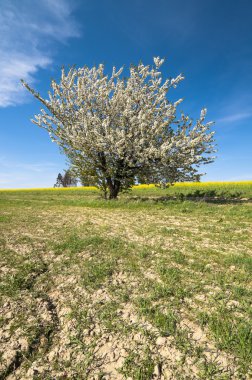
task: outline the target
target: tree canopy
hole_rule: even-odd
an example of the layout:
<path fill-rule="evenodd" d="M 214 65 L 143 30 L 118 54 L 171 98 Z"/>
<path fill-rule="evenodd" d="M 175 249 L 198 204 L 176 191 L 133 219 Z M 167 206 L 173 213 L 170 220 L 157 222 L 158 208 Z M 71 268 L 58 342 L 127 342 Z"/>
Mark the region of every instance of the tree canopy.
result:
<path fill-rule="evenodd" d="M 162 183 L 172 183 L 176 181 L 192 181 L 199 178 L 198 166 L 212 162 L 214 149 L 213 131 L 211 129 L 212 122 L 205 123 L 206 109 L 202 110 L 198 120 L 194 123 L 192 119 L 183 113 L 178 118 L 177 109 L 182 99 L 172 102 L 168 100 L 167 94 L 171 87 L 176 87 L 180 81 L 184 79 L 180 73 L 176 78 L 163 80 L 160 69 L 164 60 L 156 57 L 152 66 L 140 63 L 136 66 L 130 66 L 128 77 L 122 77 L 123 67 L 117 71 L 114 66 L 111 75 L 106 74 L 104 65 L 79 68 L 72 67 L 67 74 L 62 68 L 60 82 L 52 80 L 49 99 L 45 99 L 22 80 L 22 84 L 45 106 L 39 114 L 35 116 L 34 123 L 47 130 L 52 140 L 57 143 L 69 159 L 75 172 L 81 177 L 85 177 L 105 191 L 109 189 L 109 198 L 116 198 L 119 192 L 132 186 L 135 181 Z"/>

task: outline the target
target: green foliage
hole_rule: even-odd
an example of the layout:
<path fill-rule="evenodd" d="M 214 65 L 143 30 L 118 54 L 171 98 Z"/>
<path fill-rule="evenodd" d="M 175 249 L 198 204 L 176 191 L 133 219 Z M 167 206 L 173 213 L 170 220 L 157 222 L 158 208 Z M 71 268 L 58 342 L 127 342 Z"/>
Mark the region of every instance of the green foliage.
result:
<path fill-rule="evenodd" d="M 124 376 L 126 380 L 129 376 L 135 380 L 151 380 L 152 378 L 153 373 L 154 369 L 154 363 L 149 351 L 146 348 L 145 352 L 141 353 L 133 351 L 130 351 L 124 363 L 122 368 L 120 369 L 120 373 L 124 375 Z"/>

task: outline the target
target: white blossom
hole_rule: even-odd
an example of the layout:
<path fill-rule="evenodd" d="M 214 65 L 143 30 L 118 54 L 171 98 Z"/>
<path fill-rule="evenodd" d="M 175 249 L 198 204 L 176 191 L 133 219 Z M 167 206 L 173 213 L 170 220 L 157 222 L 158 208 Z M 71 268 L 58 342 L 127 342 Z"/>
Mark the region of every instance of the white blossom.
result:
<path fill-rule="evenodd" d="M 52 82 L 48 100 L 44 99 L 23 81 L 23 85 L 45 106 L 32 122 L 46 129 L 52 140 L 58 144 L 68 157 L 78 174 L 85 177 L 91 178 L 92 182 L 104 188 L 109 187 L 111 199 L 117 196 L 118 191 L 131 186 L 136 179 L 143 181 L 153 181 L 157 183 L 191 180 L 199 177 L 195 168 L 202 164 L 211 162 L 215 158 L 210 155 L 214 151 L 213 134 L 210 130 L 211 123 L 205 123 L 206 109 L 202 110 L 199 118 L 194 125 L 191 119 L 183 114 L 177 119 L 177 108 L 182 101 L 182 98 L 172 103 L 167 100 L 167 93 L 171 87 L 176 87 L 180 81 L 184 79 L 182 74 L 172 79 L 163 81 L 162 76 L 159 70 L 164 61 L 158 57 L 154 57 L 155 67 L 146 66 L 141 63 L 137 66 L 130 66 L 128 78 L 122 77 L 123 67 L 118 70 L 113 66 L 111 77 L 104 74 L 104 64 L 96 67 L 71 68 L 67 74 L 63 67 L 60 83 Z"/>

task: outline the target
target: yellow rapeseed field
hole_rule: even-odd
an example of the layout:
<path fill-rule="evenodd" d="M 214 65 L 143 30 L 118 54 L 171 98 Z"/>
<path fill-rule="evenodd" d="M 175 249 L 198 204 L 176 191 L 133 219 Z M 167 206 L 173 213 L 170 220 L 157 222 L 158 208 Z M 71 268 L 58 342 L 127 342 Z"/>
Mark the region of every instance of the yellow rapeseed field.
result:
<path fill-rule="evenodd" d="M 183 187 L 181 188 L 188 187 L 199 187 L 216 186 L 224 186 L 243 185 L 252 185 L 252 180 L 250 181 L 219 181 L 199 182 L 178 182 L 173 185 L 173 186 L 178 187 Z M 133 188 L 138 189 L 143 189 L 154 188 L 155 186 L 155 184 L 148 184 L 150 185 L 144 184 L 139 184 L 141 185 L 137 185 L 133 186 Z"/>
<path fill-rule="evenodd" d="M 223 187 L 242 186 L 252 186 L 252 180 L 248 180 L 246 181 L 219 181 L 197 182 L 178 182 L 172 185 L 174 187 L 184 188 L 191 187 L 202 187 L 200 188 L 209 187 L 220 187 L 225 186 Z M 77 187 L 73 187 L 45 188 L 30 188 L 8 189 L 0 189 L 0 191 L 55 191 L 67 191 L 71 190 L 71 191 L 75 190 L 94 191 L 98 190 L 98 188 L 94 186 L 81 186 Z M 135 186 L 134 184 L 133 189 L 139 190 L 143 189 L 152 189 L 157 186 L 154 184 L 140 184 Z"/>

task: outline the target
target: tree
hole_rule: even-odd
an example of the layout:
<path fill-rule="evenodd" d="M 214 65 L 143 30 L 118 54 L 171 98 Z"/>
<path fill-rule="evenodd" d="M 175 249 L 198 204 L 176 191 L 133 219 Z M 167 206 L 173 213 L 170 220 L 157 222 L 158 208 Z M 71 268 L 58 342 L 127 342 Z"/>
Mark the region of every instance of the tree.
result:
<path fill-rule="evenodd" d="M 54 187 L 70 187 L 75 186 L 77 185 L 77 181 L 76 177 L 75 177 L 70 169 L 66 170 L 65 169 L 65 173 L 62 175 L 60 172 L 58 175 Z"/>
<path fill-rule="evenodd" d="M 80 175 L 79 178 L 80 182 L 82 186 L 98 186 L 93 182 L 93 178 L 91 177 L 86 176 L 88 175 Z"/>
<path fill-rule="evenodd" d="M 189 117 L 182 113 L 179 119 L 176 114 L 177 108 L 182 101 L 170 102 L 167 98 L 167 94 L 170 88 L 175 87 L 184 77 L 180 74 L 174 79 L 162 80 L 160 68 L 164 61 L 158 57 L 154 59 L 153 67 L 140 64 L 129 67 L 129 77 L 122 77 L 123 67 L 118 72 L 114 66 L 111 76 L 106 75 L 102 63 L 97 67 L 71 68 L 67 74 L 63 67 L 59 83 L 52 79 L 51 86 L 52 90 L 49 94 L 49 100 L 44 99 L 23 80 L 22 84 L 46 107 L 32 121 L 39 126 L 44 128 L 48 131 L 52 141 L 56 142 L 68 157 L 75 171 L 82 177 L 87 177 L 105 192 L 108 188 L 110 199 L 116 198 L 120 190 L 130 188 L 138 178 L 147 183 L 150 178 L 157 183 L 171 183 L 178 181 L 194 180 L 200 165 L 212 162 L 214 158 L 213 133 L 210 129 L 211 123 L 205 123 L 206 109 L 201 110 L 200 118 L 194 123 Z"/>
<path fill-rule="evenodd" d="M 62 184 L 63 178 L 61 173 L 59 173 L 57 177 L 56 182 L 54 185 L 54 187 L 59 187 L 64 186 Z"/>
<path fill-rule="evenodd" d="M 76 178 L 70 169 L 66 170 L 65 169 L 65 174 L 63 175 L 62 182 L 63 187 L 69 187 L 76 186 L 77 184 L 77 180 Z"/>

